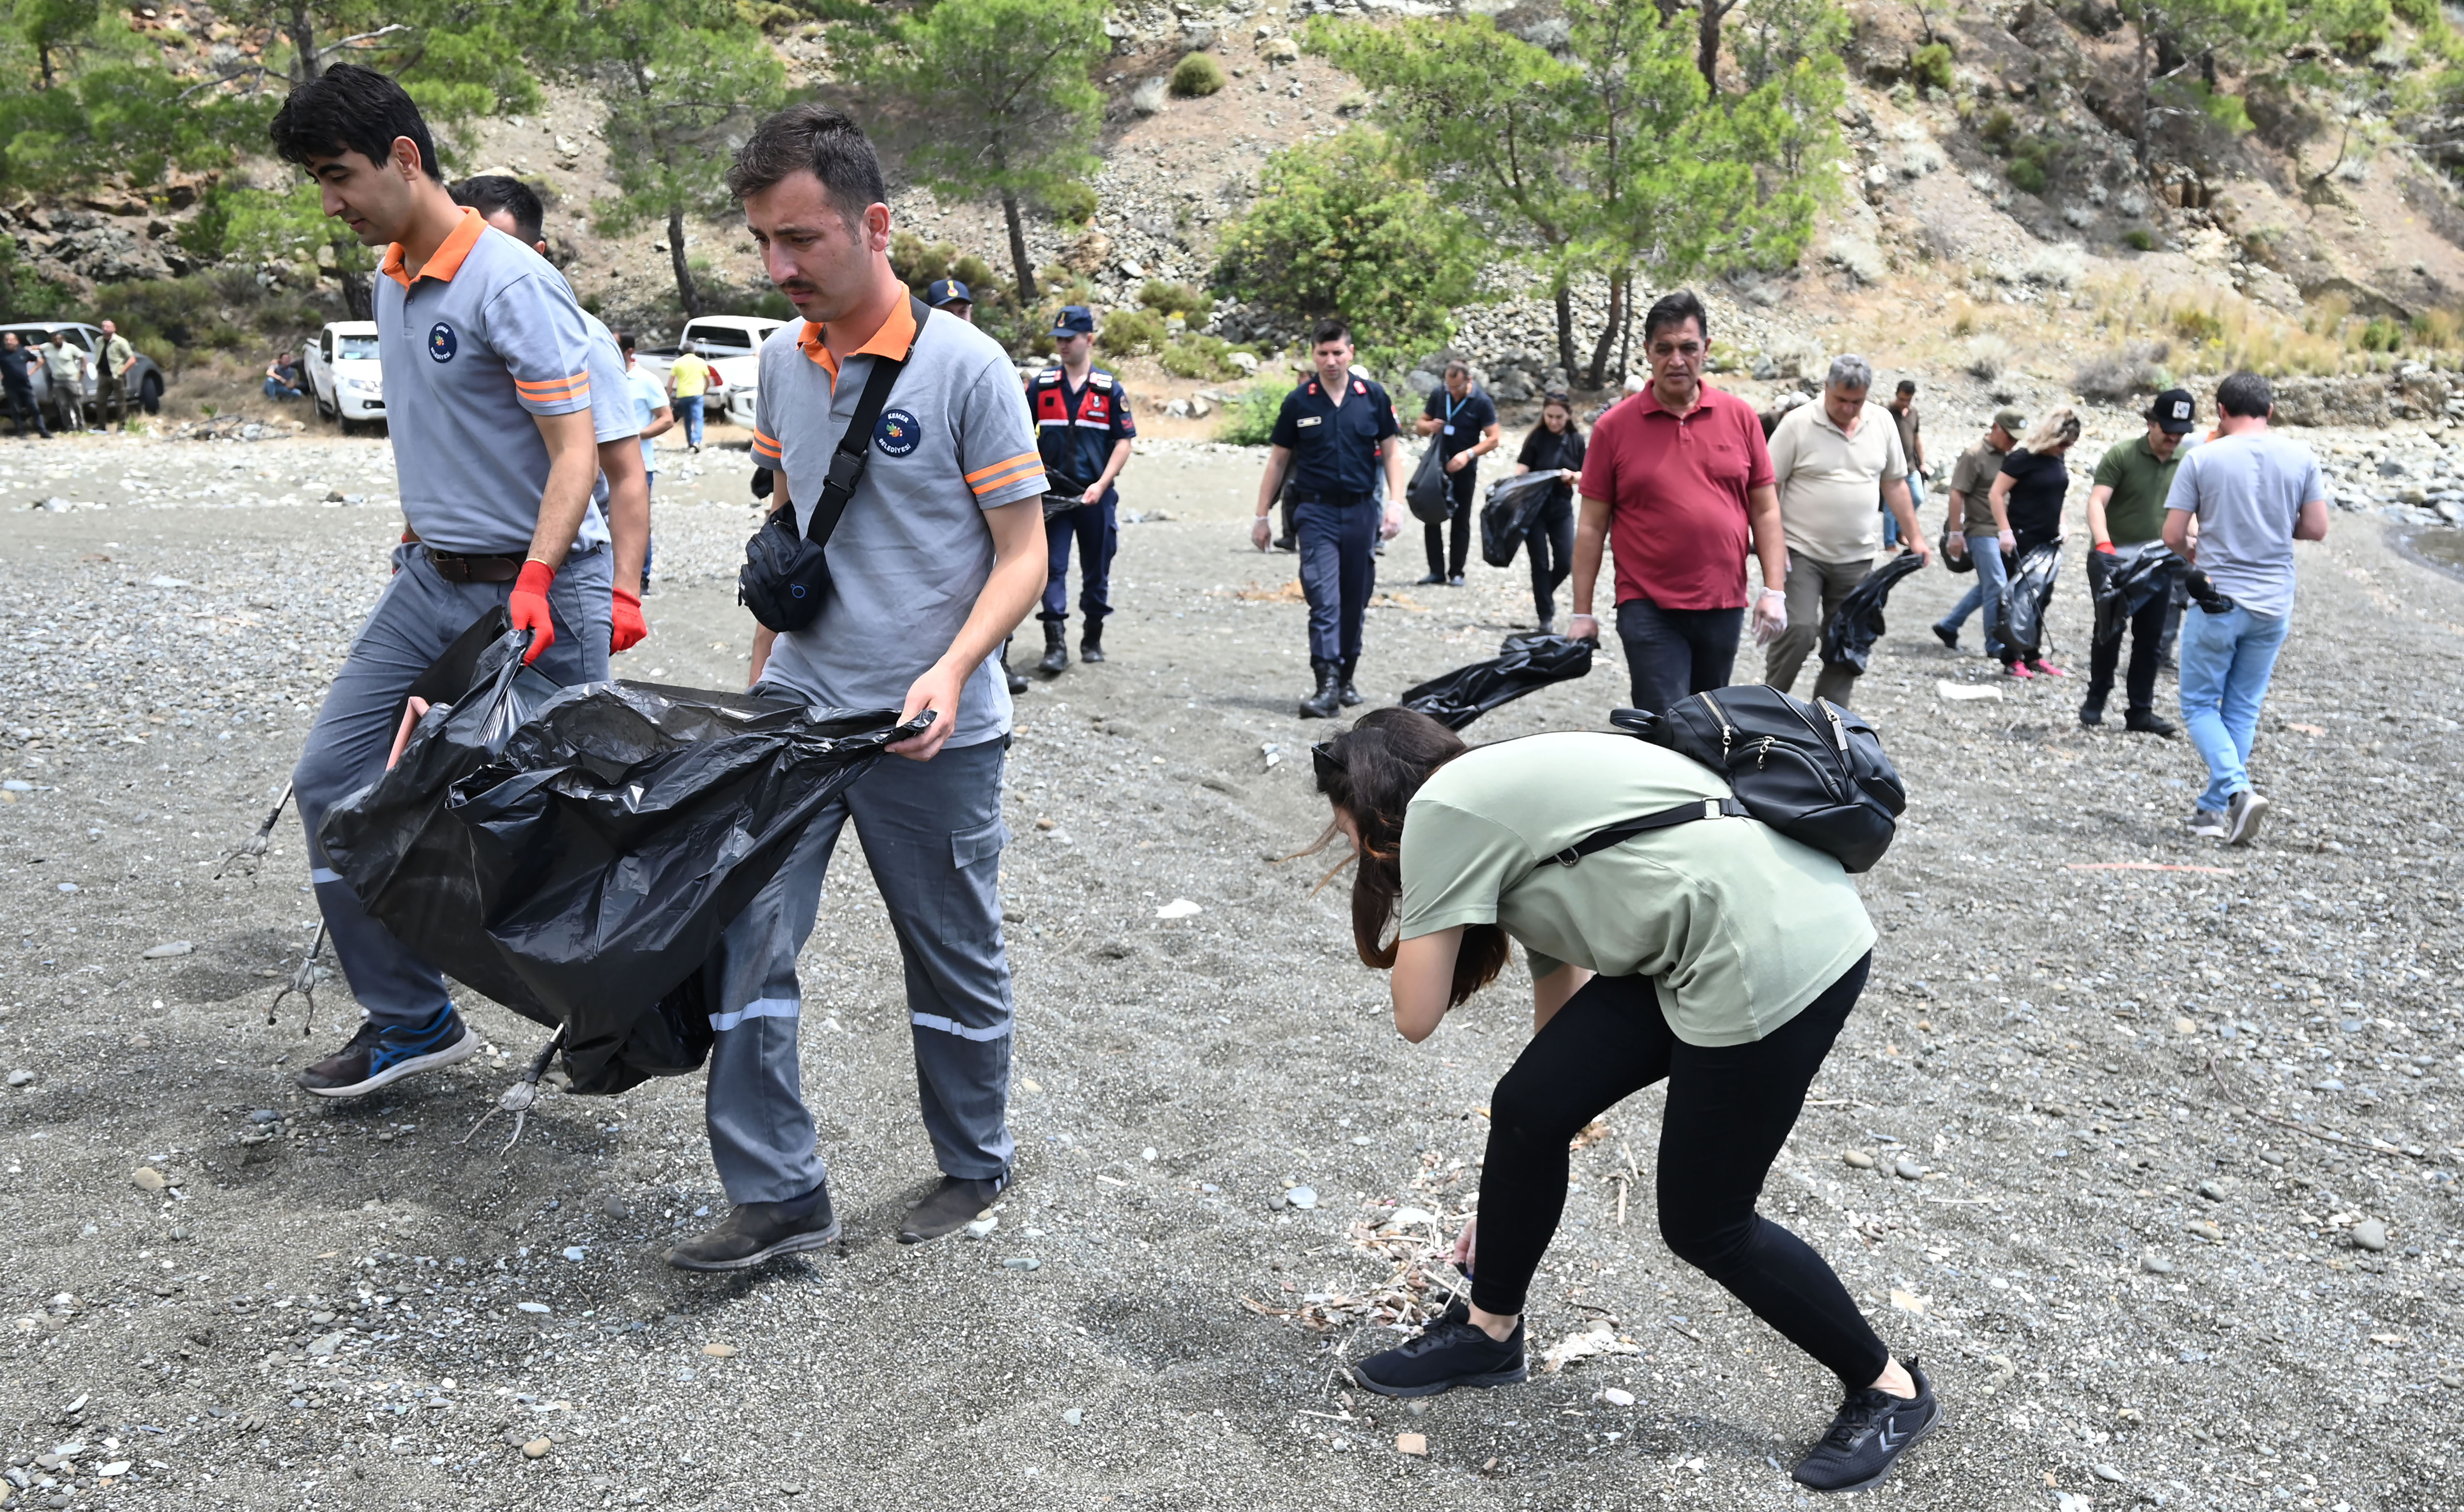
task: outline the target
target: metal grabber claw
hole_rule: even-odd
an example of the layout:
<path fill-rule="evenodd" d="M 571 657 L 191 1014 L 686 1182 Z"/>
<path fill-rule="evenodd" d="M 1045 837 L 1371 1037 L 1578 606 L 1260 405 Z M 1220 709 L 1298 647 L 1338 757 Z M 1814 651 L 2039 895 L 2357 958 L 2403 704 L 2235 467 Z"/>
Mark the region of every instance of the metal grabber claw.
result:
<path fill-rule="evenodd" d="M 274 807 L 253 837 L 225 856 L 213 876 L 218 881 L 237 863 L 245 859 L 252 864 L 252 871 L 268 852 L 271 833 L 294 795 L 293 785 L 288 782 Z"/>
<path fill-rule="evenodd" d="M 315 1009 L 314 989 L 318 979 L 316 963 L 326 936 L 326 925 L 320 921 L 311 948 L 297 970 L 269 1005 L 266 1022 L 269 1027 L 275 1024 L 279 1005 L 284 998 L 296 992 L 304 997 L 306 1007 L 302 1024 L 302 1039 L 309 1037 Z"/>
<path fill-rule="evenodd" d="M 521 1136 L 528 1112 L 536 1102 L 539 1083 L 564 1038 L 565 1029 L 561 1025 L 530 1062 L 521 1077 L 500 1094 L 494 1107 L 487 1110 L 458 1143 L 466 1146 L 484 1125 L 498 1112 L 508 1112 L 514 1115 L 513 1133 L 499 1153 L 509 1152 Z"/>

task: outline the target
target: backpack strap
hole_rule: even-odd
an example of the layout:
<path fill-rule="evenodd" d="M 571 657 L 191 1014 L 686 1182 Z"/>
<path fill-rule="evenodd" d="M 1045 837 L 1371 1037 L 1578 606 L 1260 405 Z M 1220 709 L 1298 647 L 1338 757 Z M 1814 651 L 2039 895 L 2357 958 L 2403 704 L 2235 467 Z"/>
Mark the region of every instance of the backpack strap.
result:
<path fill-rule="evenodd" d="M 869 459 L 872 434 L 891 392 L 913 348 L 913 339 L 909 350 L 895 359 L 875 355 L 858 404 L 833 453 L 820 495 L 805 534 L 816 546 L 825 545 L 862 478 Z M 911 295 L 911 306 L 918 340 L 931 310 Z"/>
<path fill-rule="evenodd" d="M 1596 832 L 1547 859 L 1563 866 L 1573 867 L 1584 857 L 1617 845 L 1641 834 L 1696 821 L 1726 817 L 1750 817 L 1750 811 L 1736 799 L 1710 799 L 1706 798 L 1631 820 Z"/>

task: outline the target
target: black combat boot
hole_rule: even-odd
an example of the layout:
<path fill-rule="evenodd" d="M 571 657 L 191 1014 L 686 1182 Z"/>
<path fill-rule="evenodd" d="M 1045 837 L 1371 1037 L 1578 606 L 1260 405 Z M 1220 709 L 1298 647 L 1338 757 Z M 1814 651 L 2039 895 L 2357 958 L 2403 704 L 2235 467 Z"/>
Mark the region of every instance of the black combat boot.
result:
<path fill-rule="evenodd" d="M 1101 643 L 1102 629 L 1102 620 L 1089 618 L 1085 623 L 1080 646 L 1080 659 L 1089 664 L 1101 664 L 1107 659 Z"/>
<path fill-rule="evenodd" d="M 1010 641 L 1004 639 L 1001 655 L 1001 667 L 1008 691 L 1013 695 L 1024 692 L 1030 685 L 1023 675 L 1012 668 L 1009 663 Z"/>
<path fill-rule="evenodd" d="M 1359 705 L 1363 700 L 1353 682 L 1353 675 L 1356 668 L 1357 657 L 1344 659 L 1340 665 L 1340 685 L 1339 701 L 1342 706 L 1348 708 Z"/>
<path fill-rule="evenodd" d="M 1311 664 L 1318 680 L 1315 693 L 1299 704 L 1299 716 L 1306 718 L 1331 718 L 1336 714 L 1340 703 L 1341 676 L 1339 664 L 1333 661 L 1313 659 Z"/>
<path fill-rule="evenodd" d="M 1038 671 L 1048 676 L 1057 675 L 1066 669 L 1069 663 L 1065 624 L 1060 622 L 1045 622 L 1044 625 L 1045 644 L 1045 651 L 1037 668 Z"/>

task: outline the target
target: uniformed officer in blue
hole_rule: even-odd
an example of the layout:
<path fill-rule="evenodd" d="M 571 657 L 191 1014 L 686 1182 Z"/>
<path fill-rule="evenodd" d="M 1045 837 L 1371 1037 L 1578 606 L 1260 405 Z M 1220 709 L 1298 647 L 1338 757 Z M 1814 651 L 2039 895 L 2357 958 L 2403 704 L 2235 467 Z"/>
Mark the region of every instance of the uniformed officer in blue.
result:
<path fill-rule="evenodd" d="M 475 1054 L 479 1040 L 458 1017 L 442 975 L 370 917 L 324 857 L 317 833 L 327 808 L 383 773 L 411 683 L 474 621 L 497 606 L 533 638 L 525 658 L 561 685 L 606 677 L 614 588 L 605 530 L 592 500 L 601 467 L 592 410 L 591 337 L 570 287 L 543 257 L 451 200 L 429 132 L 409 96 L 385 75 L 340 64 L 291 93 L 270 127 L 275 152 L 316 178 L 326 214 L 342 220 L 364 244 L 386 249 L 373 296 L 386 405 L 407 537 L 394 551 L 392 578 L 354 637 L 293 774 L 319 905 L 365 1022 L 341 1050 L 298 1073 L 304 1091 L 347 1099 Z"/>
<path fill-rule="evenodd" d="M 1269 458 L 1256 505 L 1252 541 L 1262 553 L 1271 542 L 1270 515 L 1288 471 L 1298 540 L 1301 582 L 1309 607 L 1309 633 L 1315 691 L 1298 706 L 1302 718 L 1326 718 L 1362 700 L 1353 682 L 1360 654 L 1363 613 L 1375 588 L 1375 544 L 1398 533 L 1404 493 L 1398 423 L 1383 386 L 1353 370 L 1353 342 L 1344 322 L 1329 318 L 1312 332 L 1313 377 L 1287 395 L 1271 436 Z M 1387 508 L 1379 518 L 1375 492 L 1382 466 Z"/>
<path fill-rule="evenodd" d="M 1117 492 L 1113 484 L 1131 457 L 1135 428 L 1128 396 L 1115 376 L 1091 364 L 1095 322 L 1088 306 L 1064 306 L 1053 328 L 1056 362 L 1029 381 L 1028 401 L 1037 427 L 1039 449 L 1053 493 L 1077 497 L 1078 504 L 1045 515 L 1049 575 L 1038 617 L 1045 628 L 1045 651 L 1037 670 L 1054 676 L 1067 668 L 1067 579 L 1073 538 L 1078 545 L 1081 566 L 1082 660 L 1091 664 L 1105 661 L 1101 628 L 1109 612 L 1109 570 L 1117 546 Z"/>

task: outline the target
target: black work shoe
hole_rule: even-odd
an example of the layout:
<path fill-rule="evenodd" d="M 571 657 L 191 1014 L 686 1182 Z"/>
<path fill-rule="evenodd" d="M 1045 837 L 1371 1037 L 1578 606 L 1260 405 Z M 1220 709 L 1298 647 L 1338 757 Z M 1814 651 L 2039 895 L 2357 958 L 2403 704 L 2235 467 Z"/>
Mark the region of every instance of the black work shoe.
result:
<path fill-rule="evenodd" d="M 1439 585 L 1444 582 L 1445 579 L 1442 573 L 1433 571 L 1416 581 L 1416 586 Z"/>
<path fill-rule="evenodd" d="M 2177 725 L 2148 711 L 2132 710 L 2126 712 L 2125 727 L 2130 732 L 2170 738 L 2177 734 Z"/>
<path fill-rule="evenodd" d="M 1272 543 L 1273 549 L 1279 552 L 1296 552 L 1296 540 L 1294 537 L 1287 535 L 1277 538 Z"/>
<path fill-rule="evenodd" d="M 1299 704 L 1298 714 L 1304 718 L 1332 718 L 1340 706 L 1341 679 L 1338 664 L 1329 661 L 1316 661 L 1312 666 L 1318 680 L 1316 691 Z"/>
<path fill-rule="evenodd" d="M 1010 668 L 1005 656 L 1001 663 L 1007 690 L 1013 696 L 1028 690 L 1030 684 L 1027 678 Z"/>
<path fill-rule="evenodd" d="M 425 1024 L 416 1026 L 382 1026 L 366 1021 L 341 1051 L 299 1071 L 295 1084 L 313 1095 L 334 1099 L 355 1098 L 422 1071 L 445 1067 L 476 1055 L 480 1041 L 449 1004 Z"/>
<path fill-rule="evenodd" d="M 1501 1344 L 1469 1321 L 1467 1309 L 1457 1304 L 1412 1340 L 1352 1365 L 1352 1377 L 1366 1390 L 1388 1396 L 1416 1397 L 1438 1394 L 1459 1386 L 1486 1388 L 1522 1383 L 1528 1375 L 1523 1325 L 1519 1319 L 1513 1335 Z"/>
<path fill-rule="evenodd" d="M 914 1244 L 943 1237 L 983 1215 L 1009 1183 L 1008 1175 L 993 1180 L 969 1179 L 944 1175 L 936 1188 L 908 1212 L 896 1237 L 901 1244 Z"/>
<path fill-rule="evenodd" d="M 1902 1399 L 1873 1387 L 1849 1392 L 1824 1437 L 1796 1466 L 1792 1476 L 1798 1483 L 1824 1492 L 1861 1490 L 1883 1479 L 1906 1451 L 1935 1429 L 1942 1420 L 1943 1411 L 1916 1359 L 1903 1362 L 1918 1391 L 1914 1398 Z"/>
<path fill-rule="evenodd" d="M 1100 622 L 1089 621 L 1083 633 L 1080 647 L 1080 660 L 1088 664 L 1102 664 L 1106 658 L 1101 639 L 1102 627 Z"/>
<path fill-rule="evenodd" d="M 1463 574 L 1458 573 L 1450 576 L 1446 581 L 1448 587 L 1460 588 L 1465 586 L 1465 580 Z"/>
<path fill-rule="evenodd" d="M 1937 623 L 1930 627 L 1935 635 L 1947 647 L 1955 651 L 1959 646 L 1959 631 Z"/>
<path fill-rule="evenodd" d="M 1354 707 L 1365 701 L 1353 683 L 1353 676 L 1356 666 L 1356 659 L 1346 659 L 1340 666 L 1338 703 L 1345 708 Z"/>
<path fill-rule="evenodd" d="M 1056 623 L 1048 623 L 1045 625 L 1045 652 L 1036 668 L 1038 671 L 1047 676 L 1055 676 L 1065 670 L 1069 664 L 1065 626 Z"/>
<path fill-rule="evenodd" d="M 2079 723 L 2085 727 L 2101 727 L 2104 717 L 2104 701 L 2101 698 L 2091 697 L 2083 701 L 2079 712 Z"/>
<path fill-rule="evenodd" d="M 726 1219 L 700 1236 L 668 1249 L 664 1258 L 671 1267 L 697 1271 L 733 1271 L 750 1268 L 778 1256 L 822 1248 L 839 1239 L 843 1226 L 834 1213 L 825 1183 L 806 1197 L 790 1202 L 736 1205 Z"/>

